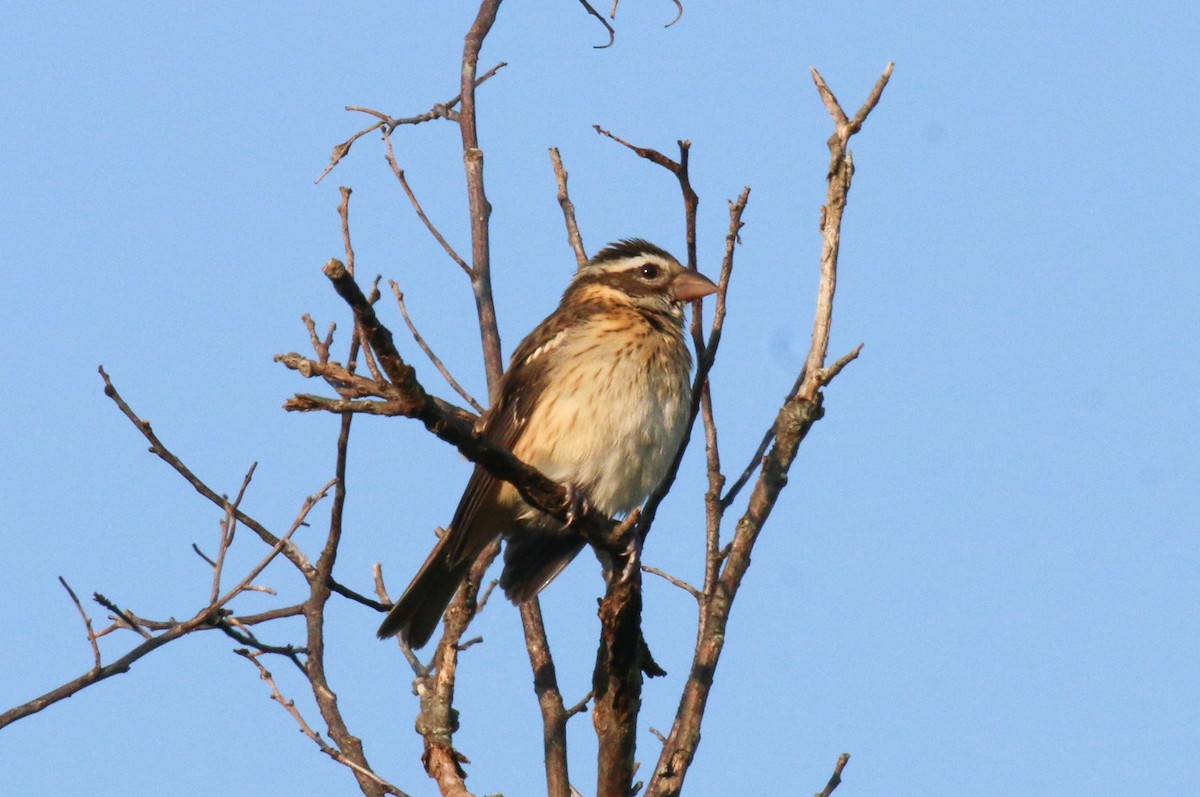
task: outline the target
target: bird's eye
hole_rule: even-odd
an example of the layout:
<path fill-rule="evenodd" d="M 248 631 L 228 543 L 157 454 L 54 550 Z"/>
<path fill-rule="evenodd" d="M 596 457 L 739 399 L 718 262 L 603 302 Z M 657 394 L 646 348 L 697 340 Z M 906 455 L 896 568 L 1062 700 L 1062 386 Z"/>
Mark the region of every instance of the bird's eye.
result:
<path fill-rule="evenodd" d="M 658 277 L 660 272 L 659 267 L 652 263 L 644 263 L 639 269 L 639 274 L 644 278 L 648 280 L 652 280 Z"/>

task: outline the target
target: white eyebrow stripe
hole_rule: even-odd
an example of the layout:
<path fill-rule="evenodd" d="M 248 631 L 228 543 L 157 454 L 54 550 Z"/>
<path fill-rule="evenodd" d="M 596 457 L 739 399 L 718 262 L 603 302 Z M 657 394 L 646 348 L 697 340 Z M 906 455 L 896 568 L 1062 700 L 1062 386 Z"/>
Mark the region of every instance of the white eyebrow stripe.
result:
<path fill-rule="evenodd" d="M 588 266 L 587 269 L 593 273 L 620 273 L 630 271 L 646 263 L 652 263 L 666 269 L 670 264 L 669 260 L 657 255 L 648 253 L 641 255 L 622 258 Z"/>

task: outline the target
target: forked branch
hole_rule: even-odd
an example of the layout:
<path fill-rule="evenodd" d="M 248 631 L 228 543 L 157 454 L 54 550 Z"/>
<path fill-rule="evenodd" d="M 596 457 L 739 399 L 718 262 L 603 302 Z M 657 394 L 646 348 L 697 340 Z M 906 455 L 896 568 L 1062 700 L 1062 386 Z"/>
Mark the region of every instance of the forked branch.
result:
<path fill-rule="evenodd" d="M 813 342 L 796 390 L 789 394 L 775 418 L 773 444 L 767 453 L 744 514 L 740 518 L 717 578 L 707 591 L 695 655 L 675 719 L 646 790 L 647 797 L 678 795 L 699 743 L 701 723 L 723 646 L 729 613 L 749 563 L 751 551 L 776 502 L 801 442 L 811 427 L 822 416 L 822 389 L 857 353 L 857 349 L 830 369 L 824 367 L 831 325 L 841 219 L 853 172 L 846 145 L 878 101 L 893 69 L 890 63 L 861 110 L 850 120 L 817 75 L 818 92 L 834 120 L 835 132 L 829 140 L 831 160 L 821 256 L 821 277 L 815 314 Z M 719 499 L 714 504 L 719 511 L 725 511 Z"/>

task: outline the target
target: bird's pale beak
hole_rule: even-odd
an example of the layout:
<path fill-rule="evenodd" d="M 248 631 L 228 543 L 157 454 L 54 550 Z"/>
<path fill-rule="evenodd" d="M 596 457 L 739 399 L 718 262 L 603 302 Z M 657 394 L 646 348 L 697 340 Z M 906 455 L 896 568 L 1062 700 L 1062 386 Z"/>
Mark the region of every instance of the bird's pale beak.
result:
<path fill-rule="evenodd" d="M 676 301 L 687 302 L 699 299 L 716 292 L 719 288 L 711 280 L 698 272 L 692 271 L 684 271 L 674 278 L 671 283 L 671 292 Z"/>

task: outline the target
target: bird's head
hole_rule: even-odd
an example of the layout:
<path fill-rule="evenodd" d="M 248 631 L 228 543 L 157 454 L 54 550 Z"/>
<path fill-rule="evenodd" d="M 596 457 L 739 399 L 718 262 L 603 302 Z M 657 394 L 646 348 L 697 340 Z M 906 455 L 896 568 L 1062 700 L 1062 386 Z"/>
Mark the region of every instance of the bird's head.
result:
<path fill-rule="evenodd" d="M 628 239 L 606 246 L 578 271 L 564 295 L 564 303 L 610 302 L 634 305 L 643 309 L 680 315 L 684 304 L 716 292 L 718 287 L 701 273 L 687 269 L 666 251 L 642 239 Z"/>

